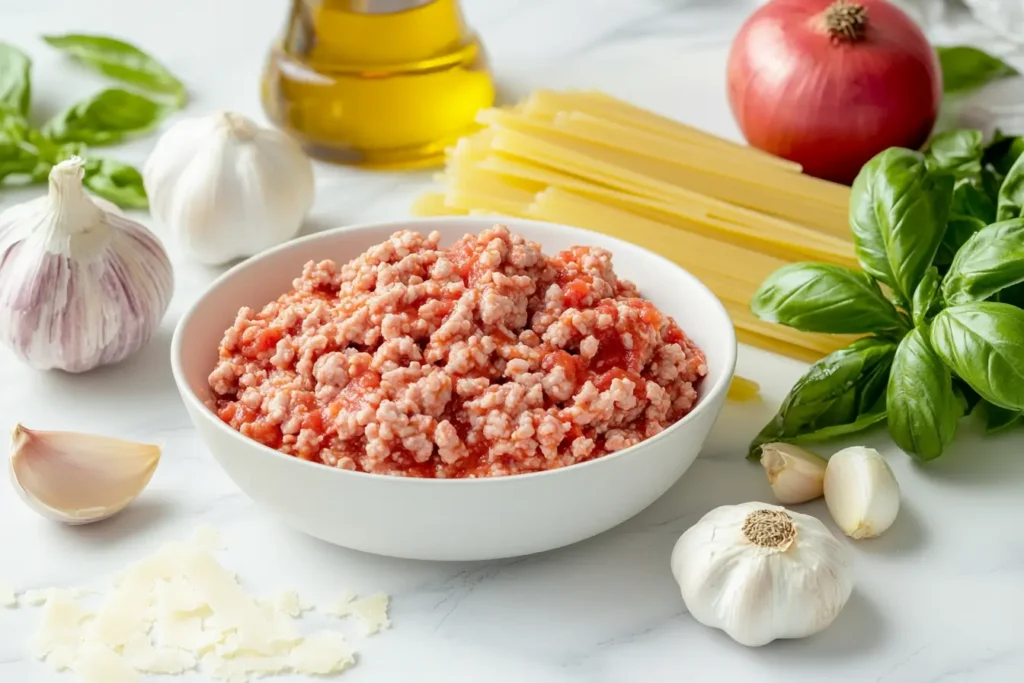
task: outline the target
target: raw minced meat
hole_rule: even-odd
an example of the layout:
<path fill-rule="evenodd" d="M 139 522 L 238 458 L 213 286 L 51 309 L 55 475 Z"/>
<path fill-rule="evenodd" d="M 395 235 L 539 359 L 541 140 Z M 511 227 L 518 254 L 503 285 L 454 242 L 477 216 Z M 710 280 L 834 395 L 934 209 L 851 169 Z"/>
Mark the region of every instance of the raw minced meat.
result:
<path fill-rule="evenodd" d="M 629 447 L 657 434 L 692 410 L 697 398 L 696 387 L 707 372 L 705 357 L 677 325 L 614 273 L 610 251 L 577 246 L 549 258 L 535 244 L 499 225 L 440 249 L 438 233 L 400 232 L 341 267 L 329 260 L 307 263 L 292 290 L 257 312 L 243 307 L 221 342 L 219 362 L 209 377 L 220 418 L 244 435 L 287 454 L 339 468 L 391 475 L 446 478 L 495 476 L 541 471 L 586 461 Z"/>

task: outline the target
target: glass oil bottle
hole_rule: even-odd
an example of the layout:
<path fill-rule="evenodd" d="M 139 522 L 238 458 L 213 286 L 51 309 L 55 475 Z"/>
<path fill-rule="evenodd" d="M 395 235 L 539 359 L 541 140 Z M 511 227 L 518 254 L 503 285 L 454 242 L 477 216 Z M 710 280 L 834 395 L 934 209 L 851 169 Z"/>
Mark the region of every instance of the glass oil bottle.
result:
<path fill-rule="evenodd" d="M 445 148 L 474 128 L 475 113 L 493 104 L 494 87 L 480 40 L 464 22 L 458 0 L 293 0 L 283 38 L 272 47 L 263 77 L 262 100 L 269 119 L 295 136 L 313 156 L 333 162 L 367 167 L 410 168 L 440 164 Z"/>

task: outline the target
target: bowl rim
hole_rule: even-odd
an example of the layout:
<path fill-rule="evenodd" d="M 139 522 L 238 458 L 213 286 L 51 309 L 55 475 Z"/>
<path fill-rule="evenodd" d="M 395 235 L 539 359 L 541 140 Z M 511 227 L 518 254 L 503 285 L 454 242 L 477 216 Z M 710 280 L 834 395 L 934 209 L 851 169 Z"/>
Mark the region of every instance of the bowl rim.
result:
<path fill-rule="evenodd" d="M 404 482 L 408 485 L 461 486 L 474 485 L 480 487 L 485 482 L 495 485 L 543 477 L 552 477 L 632 456 L 653 443 L 669 438 L 693 421 L 707 406 L 716 404 L 719 397 L 727 391 L 735 372 L 738 351 L 735 331 L 731 318 L 722 302 L 700 279 L 684 268 L 655 252 L 604 233 L 552 222 L 501 216 L 443 216 L 400 219 L 362 223 L 325 230 L 285 242 L 235 264 L 209 284 L 189 305 L 175 325 L 170 347 L 172 375 L 182 400 L 188 403 L 206 419 L 214 422 L 214 428 L 245 445 L 265 454 L 290 461 L 296 465 L 315 468 L 326 476 L 352 476 L 380 481 Z M 513 232 L 518 224 L 576 234 L 585 246 L 587 237 L 596 234 L 614 243 L 616 250 L 639 252 L 682 274 L 695 288 L 702 291 L 724 323 L 726 355 L 721 374 L 689 413 L 656 435 L 619 451 L 583 462 L 543 471 L 493 477 L 459 478 L 426 478 L 398 476 L 340 469 L 288 455 L 245 436 L 219 419 L 192 389 L 186 379 L 182 363 L 182 353 L 184 330 L 210 294 L 243 272 L 255 268 L 280 253 L 298 248 L 307 243 L 328 239 L 346 233 L 409 229 L 429 231 L 430 225 L 467 225 L 467 232 L 479 231 L 495 225 L 507 225 Z"/>

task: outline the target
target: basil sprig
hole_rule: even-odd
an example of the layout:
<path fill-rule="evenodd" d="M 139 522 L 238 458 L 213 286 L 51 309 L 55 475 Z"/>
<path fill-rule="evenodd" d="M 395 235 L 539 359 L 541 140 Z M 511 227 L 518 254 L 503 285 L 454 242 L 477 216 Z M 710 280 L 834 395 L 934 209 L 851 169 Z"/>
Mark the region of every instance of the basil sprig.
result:
<path fill-rule="evenodd" d="M 986 145 L 978 131 L 955 131 L 935 138 L 924 152 L 895 148 L 884 151 L 866 164 L 852 186 L 850 216 L 856 254 L 863 273 L 827 264 L 801 263 L 787 265 L 769 276 L 751 299 L 751 309 L 759 318 L 809 332 L 868 335 L 814 363 L 791 390 L 776 415 L 752 442 L 750 456 L 757 457 L 760 445 L 769 441 L 813 440 L 852 433 L 884 421 L 895 444 L 916 458 L 927 461 L 939 457 L 954 439 L 959 420 L 978 406 L 990 433 L 1024 422 L 1024 222 L 1024 139 L 1000 136 Z"/>
<path fill-rule="evenodd" d="M 31 95 L 30 75 L 31 61 L 25 53 L 11 45 L 0 43 L 0 109 L 24 116 L 28 114 Z"/>
<path fill-rule="evenodd" d="M 168 106 L 137 93 L 119 88 L 109 88 L 76 104 L 48 121 L 42 128 L 43 136 L 58 143 L 80 142 L 95 146 L 114 144 L 135 135 L 150 131 L 161 121 L 169 110 Z"/>
<path fill-rule="evenodd" d="M 90 154 L 87 147 L 116 144 L 151 131 L 169 114 L 184 104 L 186 99 L 184 86 L 165 68 L 141 50 L 125 42 L 101 36 L 69 35 L 44 37 L 48 43 L 107 75 L 115 78 L 135 89 L 109 88 L 75 104 L 52 118 L 39 129 L 30 126 L 31 82 L 31 61 L 23 52 L 12 46 L 0 42 L 0 182 L 45 183 L 52 166 L 74 155 L 87 157 L 83 183 L 92 192 L 126 208 L 146 208 L 147 202 L 141 176 L 133 166 Z"/>
<path fill-rule="evenodd" d="M 1002 60 L 974 47 L 964 46 L 936 47 L 941 69 L 944 94 L 961 94 L 978 88 L 994 80 L 1019 74 L 1016 69 Z"/>
<path fill-rule="evenodd" d="M 106 75 L 127 84 L 157 95 L 179 108 L 184 106 L 187 97 L 184 85 L 165 67 L 152 57 L 133 45 L 111 37 L 79 34 L 68 34 L 57 36 L 42 36 L 45 42 Z"/>

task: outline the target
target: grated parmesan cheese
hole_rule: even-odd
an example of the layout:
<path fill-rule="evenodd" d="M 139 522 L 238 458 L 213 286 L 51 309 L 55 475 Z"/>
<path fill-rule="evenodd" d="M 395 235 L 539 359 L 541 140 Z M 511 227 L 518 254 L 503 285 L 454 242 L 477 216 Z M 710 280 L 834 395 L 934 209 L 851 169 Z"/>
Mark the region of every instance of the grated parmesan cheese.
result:
<path fill-rule="evenodd" d="M 309 636 L 290 653 L 290 664 L 292 669 L 299 673 L 314 675 L 326 675 L 340 672 L 354 663 L 354 651 L 339 633 L 326 631 Z"/>
<path fill-rule="evenodd" d="M 56 665 L 58 669 L 67 668 L 74 651 L 83 639 L 86 624 L 94 616 L 78 603 L 73 593 L 59 589 L 49 589 L 42 615 L 42 625 L 30 643 L 30 651 L 37 659 L 44 659 L 55 654 Z"/>
<path fill-rule="evenodd" d="M 57 670 L 70 669 L 77 674 L 80 683 L 141 683 L 143 673 L 173 675 L 198 670 L 227 683 L 247 683 L 251 678 L 292 672 L 301 674 L 327 675 L 341 672 L 355 663 L 355 652 L 342 633 L 329 630 L 303 636 L 295 619 L 312 608 L 291 590 L 261 600 L 244 592 L 235 575 L 220 564 L 212 553 L 220 547 L 219 534 L 205 526 L 187 543 L 169 543 L 152 555 L 139 560 L 115 577 L 114 586 L 94 612 L 77 602 L 86 592 L 79 589 L 50 588 L 25 592 L 23 599 L 29 605 L 43 605 L 41 623 L 30 644 L 32 654 Z M 357 601 L 350 592 L 332 608 L 335 616 L 357 615 L 368 634 L 389 626 L 387 615 L 388 597 L 381 593 Z"/>
<path fill-rule="evenodd" d="M 269 605 L 275 609 L 285 613 L 294 618 L 300 617 L 304 612 L 314 610 L 314 605 L 304 602 L 295 591 L 285 591 L 274 596 L 261 601 L 262 604 Z"/>
<path fill-rule="evenodd" d="M 139 673 L 126 663 L 122 656 L 100 643 L 87 641 L 81 644 L 76 658 L 71 668 L 79 677 L 81 683 L 142 683 L 142 679 Z"/>
<path fill-rule="evenodd" d="M 365 635 L 372 635 L 391 625 L 387 613 L 389 598 L 385 593 L 377 593 L 361 599 L 355 600 L 355 595 L 350 592 L 346 592 L 334 603 L 325 609 L 325 613 L 340 618 L 353 615 L 361 622 Z"/>

